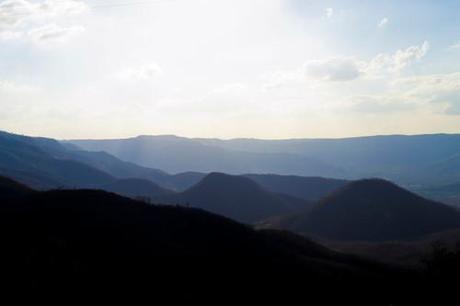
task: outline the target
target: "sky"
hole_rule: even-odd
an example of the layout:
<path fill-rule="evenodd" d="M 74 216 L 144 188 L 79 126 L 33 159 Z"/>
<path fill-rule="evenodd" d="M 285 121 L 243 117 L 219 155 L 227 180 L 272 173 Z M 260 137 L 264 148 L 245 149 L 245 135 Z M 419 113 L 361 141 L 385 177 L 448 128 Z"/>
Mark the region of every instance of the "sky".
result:
<path fill-rule="evenodd" d="M 350 0 L 324 1 L 288 0 L 0 0 L 0 129 L 21 134 L 47 136 L 61 139 L 82 138 L 116 138 L 140 135 L 174 134 L 191 137 L 237 138 L 242 137 L 274 139 L 287 138 L 346 137 L 366 135 L 442 133 L 460 133 L 460 1 L 392 0 L 388 1 Z"/>

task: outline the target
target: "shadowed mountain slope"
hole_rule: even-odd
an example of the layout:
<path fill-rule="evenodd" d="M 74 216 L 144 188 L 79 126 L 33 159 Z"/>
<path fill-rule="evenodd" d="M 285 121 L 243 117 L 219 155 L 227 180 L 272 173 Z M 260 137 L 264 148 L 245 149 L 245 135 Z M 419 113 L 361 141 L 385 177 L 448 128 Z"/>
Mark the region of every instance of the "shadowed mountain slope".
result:
<path fill-rule="evenodd" d="M 318 200 L 348 183 L 347 181 L 341 180 L 317 177 L 286 176 L 267 174 L 248 174 L 244 175 L 254 181 L 267 190 L 274 192 L 286 194 L 296 197 L 311 201 L 315 201 Z"/>
<path fill-rule="evenodd" d="M 287 214 L 309 208 L 311 204 L 304 200 L 292 198 L 294 197 L 280 195 L 267 191 L 250 179 L 242 176 L 235 176 L 219 173 L 211 173 L 204 178 L 200 182 L 184 192 L 167 197 L 169 196 L 158 199 L 170 203 L 186 204 L 191 206 L 200 208 L 237 220 L 244 222 L 255 222 L 271 216 Z"/>
<path fill-rule="evenodd" d="M 0 133 L 0 174 L 13 177 L 25 183 L 31 183 L 32 187 L 42 188 L 51 187 L 46 185 L 56 183 L 70 187 L 93 187 L 110 182 L 114 178 L 106 173 L 79 162 L 73 160 L 61 159 L 55 157 L 47 152 L 42 144 L 43 140 L 28 137 L 5 133 Z M 41 185 L 41 181 L 43 181 L 45 186 Z M 35 182 L 38 186 L 33 185 Z"/>
<path fill-rule="evenodd" d="M 121 195 L 134 198 L 139 197 L 150 198 L 154 198 L 174 193 L 172 191 L 165 189 L 150 181 L 142 179 L 119 179 L 109 184 L 101 186 L 100 189 L 111 192 Z"/>
<path fill-rule="evenodd" d="M 162 171 L 143 167 L 130 163 L 122 161 L 104 152 L 90 152 L 79 150 L 74 146 L 68 144 L 64 145 L 53 139 L 38 137 L 32 137 L 0 132 L 0 174 L 8 176 L 38 189 L 48 189 L 60 187 L 96 187 L 114 182 L 118 178 L 140 178 L 154 181 L 167 182 L 169 175 Z"/>
<path fill-rule="evenodd" d="M 355 240 L 378 241 L 411 239 L 444 230 L 460 227 L 460 215 L 456 210 L 443 204 L 428 200 L 401 188 L 387 181 L 376 179 L 368 179 L 350 183 L 322 200 L 308 213 L 294 215 L 278 220 L 278 226 L 298 232 L 333 240 Z"/>
<path fill-rule="evenodd" d="M 11 197 L 28 195 L 34 191 L 28 187 L 13 180 L 9 178 L 0 176 L 0 198 L 5 197 Z"/>

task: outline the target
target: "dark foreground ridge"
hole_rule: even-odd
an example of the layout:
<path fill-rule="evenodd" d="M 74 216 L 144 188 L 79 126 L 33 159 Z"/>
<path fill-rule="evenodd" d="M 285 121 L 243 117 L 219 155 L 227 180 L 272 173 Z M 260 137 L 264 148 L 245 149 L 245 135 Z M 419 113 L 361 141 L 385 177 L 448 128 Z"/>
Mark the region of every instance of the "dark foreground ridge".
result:
<path fill-rule="evenodd" d="M 89 292 L 117 294 L 145 294 L 173 299 L 191 297 L 203 300 L 230 300 L 253 299 L 259 301 L 277 299 L 288 300 L 305 295 L 330 299 L 338 297 L 342 300 L 367 301 L 368 294 L 378 294 L 377 306 L 399 298 L 398 285 L 399 281 L 411 279 L 413 275 L 407 271 L 333 252 L 306 239 L 287 232 L 273 231 L 257 231 L 247 226 L 201 210 L 181 207 L 150 205 L 101 191 L 82 190 L 66 191 L 56 191 L 27 193 L 7 198 L 0 204 L 0 238 L 2 242 L 1 263 L 3 289 L 13 292 L 34 292 L 60 294 L 84 293 Z M 340 294 L 335 296 L 322 295 L 331 290 Z"/>

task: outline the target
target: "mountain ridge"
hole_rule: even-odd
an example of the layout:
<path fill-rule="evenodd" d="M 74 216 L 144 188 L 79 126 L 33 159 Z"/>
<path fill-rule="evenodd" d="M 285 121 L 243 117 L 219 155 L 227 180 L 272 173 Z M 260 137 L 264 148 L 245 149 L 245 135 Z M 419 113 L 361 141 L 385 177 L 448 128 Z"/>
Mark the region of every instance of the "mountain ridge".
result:
<path fill-rule="evenodd" d="M 455 209 L 443 204 L 425 199 L 390 182 L 380 179 L 367 179 L 349 183 L 323 199 L 307 213 L 299 214 L 276 220 L 277 226 L 299 232 L 317 236 L 324 239 L 335 240 L 364 241 L 408 240 L 441 231 L 455 228 L 460 226 L 460 214 Z"/>
<path fill-rule="evenodd" d="M 200 182 L 181 193 L 169 196 L 156 198 L 158 200 L 173 204 L 181 204 L 204 209 L 239 221 L 252 223 L 274 215 L 279 215 L 291 213 L 300 209 L 298 206 L 302 205 L 306 210 L 311 204 L 304 200 L 294 201 L 287 197 L 282 197 L 274 193 L 269 192 L 252 180 L 243 176 L 237 176 L 214 172 L 207 175 Z"/>

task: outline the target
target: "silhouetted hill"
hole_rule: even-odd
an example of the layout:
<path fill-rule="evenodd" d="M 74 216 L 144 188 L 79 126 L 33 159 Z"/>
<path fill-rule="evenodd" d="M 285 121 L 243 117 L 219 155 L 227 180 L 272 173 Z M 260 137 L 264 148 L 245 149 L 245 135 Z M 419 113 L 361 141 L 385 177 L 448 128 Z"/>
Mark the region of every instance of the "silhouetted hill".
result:
<path fill-rule="evenodd" d="M 443 204 L 428 200 L 401 188 L 387 181 L 376 179 L 368 179 L 350 183 L 322 200 L 308 213 L 300 214 L 283 218 L 279 222 L 279 226 L 298 232 L 317 236 L 322 238 L 334 240 L 360 240 L 375 241 L 411 239 L 449 229 L 460 227 L 460 216 L 457 211 Z"/>
<path fill-rule="evenodd" d="M 251 179 L 267 190 L 274 192 L 281 193 L 304 199 L 310 201 L 316 201 L 348 183 L 347 181 L 341 180 L 317 177 L 286 176 L 267 174 L 247 174 L 245 176 Z"/>
<path fill-rule="evenodd" d="M 265 190 L 256 183 L 250 179 L 242 176 L 235 176 L 219 173 L 211 173 L 201 180 L 200 182 L 189 189 L 181 193 L 159 199 L 171 203 L 185 204 L 200 208 L 237 220 L 244 222 L 255 222 L 271 216 L 287 214 L 304 209 L 310 205 L 307 201 L 296 199 L 286 196 L 280 196 Z M 303 203 L 305 207 L 298 207 Z"/>
<path fill-rule="evenodd" d="M 101 191 L 66 191 L 62 190 L 37 193 L 0 203 L 0 238 L 2 242 L 0 265 L 3 280 L 9 280 L 2 286 L 2 290 L 22 292 L 70 296 L 86 294 L 90 290 L 108 299 L 122 293 L 130 294 L 132 300 L 141 294 L 159 299 L 198 298 L 202 301 L 220 299 L 235 301 L 248 298 L 260 301 L 268 301 L 276 298 L 284 300 L 301 298 L 308 287 L 310 300 L 314 296 L 321 297 L 323 301 L 340 297 L 341 301 L 363 301 L 372 296 L 378 296 L 377 305 L 397 301 L 397 283 L 407 278 L 403 271 L 350 256 L 338 254 L 294 234 L 272 231 L 257 231 L 228 219 L 195 209 L 181 207 L 149 205 Z M 351 288 L 360 288 L 364 292 L 356 295 Z M 326 291 L 336 293 L 327 298 Z"/>
<path fill-rule="evenodd" d="M 150 181 L 143 179 L 134 179 L 120 179 L 113 182 L 107 185 L 100 186 L 100 189 L 107 191 L 134 198 L 139 197 L 150 198 L 154 198 L 174 193 L 172 191 L 165 189 Z"/>

